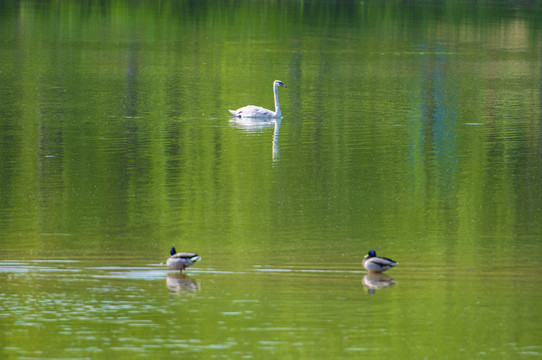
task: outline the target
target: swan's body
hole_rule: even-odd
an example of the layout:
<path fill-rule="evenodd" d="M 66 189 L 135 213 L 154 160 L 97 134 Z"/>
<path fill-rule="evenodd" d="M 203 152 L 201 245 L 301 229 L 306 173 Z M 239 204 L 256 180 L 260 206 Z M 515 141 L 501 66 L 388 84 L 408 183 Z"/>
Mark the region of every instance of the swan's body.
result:
<path fill-rule="evenodd" d="M 363 266 L 371 273 L 381 273 L 397 265 L 398 263 L 388 258 L 382 257 L 377 257 L 375 250 L 370 250 L 363 260 Z"/>
<path fill-rule="evenodd" d="M 275 110 L 274 112 L 268 109 L 262 107 L 251 105 L 246 106 L 235 110 L 228 110 L 232 115 L 236 117 L 247 118 L 279 118 L 282 116 L 279 102 L 278 93 L 278 87 L 287 87 L 279 80 L 275 80 L 273 84 Z"/>
<path fill-rule="evenodd" d="M 201 259 L 201 257 L 194 253 L 177 253 L 174 247 L 170 251 L 171 256 L 167 260 L 166 265 L 167 263 L 168 268 L 176 270 L 180 270 L 181 272 L 186 268 L 192 265 Z"/>

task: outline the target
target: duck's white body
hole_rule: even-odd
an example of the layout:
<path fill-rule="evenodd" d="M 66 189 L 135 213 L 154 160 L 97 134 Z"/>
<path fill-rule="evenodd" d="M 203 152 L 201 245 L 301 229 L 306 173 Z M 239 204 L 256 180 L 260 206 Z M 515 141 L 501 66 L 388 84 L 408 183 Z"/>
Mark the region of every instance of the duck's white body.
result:
<path fill-rule="evenodd" d="M 381 273 L 397 265 L 398 263 L 388 258 L 382 257 L 377 257 L 375 250 L 370 250 L 368 254 L 364 258 L 362 263 L 365 268 L 371 273 Z"/>
<path fill-rule="evenodd" d="M 201 257 L 194 253 L 177 253 L 175 249 L 176 248 L 172 248 L 170 253 L 171 255 L 167 260 L 166 264 L 170 269 L 183 271 L 186 268 L 192 265 L 201 259 Z"/>
<path fill-rule="evenodd" d="M 250 105 L 240 108 L 236 110 L 228 110 L 232 115 L 236 117 L 247 118 L 280 118 L 282 115 L 279 102 L 278 93 L 278 87 L 287 87 L 279 80 L 275 80 L 273 84 L 274 99 L 275 107 L 275 111 L 270 110 L 259 106 Z"/>

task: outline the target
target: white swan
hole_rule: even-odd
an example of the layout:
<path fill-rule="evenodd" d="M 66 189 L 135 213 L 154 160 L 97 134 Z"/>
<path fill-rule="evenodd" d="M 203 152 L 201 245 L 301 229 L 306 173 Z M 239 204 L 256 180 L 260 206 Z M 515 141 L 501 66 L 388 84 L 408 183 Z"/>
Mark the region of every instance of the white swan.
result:
<path fill-rule="evenodd" d="M 279 80 L 275 80 L 273 84 L 275 110 L 274 112 L 270 110 L 258 106 L 250 105 L 240 108 L 236 110 L 228 110 L 232 115 L 236 117 L 249 118 L 281 118 L 281 113 L 278 96 L 278 87 L 287 87 Z"/>

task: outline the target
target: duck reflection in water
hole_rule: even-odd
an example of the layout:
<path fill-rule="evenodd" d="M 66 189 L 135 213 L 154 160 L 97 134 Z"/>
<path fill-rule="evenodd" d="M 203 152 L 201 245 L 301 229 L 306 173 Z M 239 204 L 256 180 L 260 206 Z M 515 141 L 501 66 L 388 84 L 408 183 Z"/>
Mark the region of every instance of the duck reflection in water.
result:
<path fill-rule="evenodd" d="M 369 294 L 374 294 L 375 290 L 377 290 L 389 287 L 397 283 L 390 276 L 380 273 L 369 273 L 362 278 L 362 282 L 365 289 L 367 289 Z"/>
<path fill-rule="evenodd" d="M 188 277 L 182 273 L 168 273 L 166 281 L 168 287 L 170 291 L 177 293 L 188 293 L 197 292 L 199 289 L 199 287 L 195 280 Z"/>

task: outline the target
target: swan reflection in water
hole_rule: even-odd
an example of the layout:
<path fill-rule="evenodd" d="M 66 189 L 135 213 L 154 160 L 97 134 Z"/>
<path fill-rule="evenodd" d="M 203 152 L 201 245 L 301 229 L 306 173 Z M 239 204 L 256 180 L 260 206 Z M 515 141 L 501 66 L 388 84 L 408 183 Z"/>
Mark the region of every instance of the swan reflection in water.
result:
<path fill-rule="evenodd" d="M 167 286 L 172 292 L 181 293 L 190 293 L 199 291 L 199 286 L 196 281 L 190 278 L 184 274 L 176 272 L 177 273 L 168 273 L 166 281 L 167 282 Z"/>
<path fill-rule="evenodd" d="M 278 146 L 278 142 L 279 134 L 281 123 L 281 118 L 272 119 L 258 118 L 232 118 L 231 123 L 235 124 L 237 128 L 244 130 L 248 132 L 258 132 L 264 129 L 269 127 L 274 126 L 273 140 L 272 147 L 272 158 L 274 162 L 277 159 L 279 151 Z"/>
<path fill-rule="evenodd" d="M 362 281 L 364 288 L 368 290 L 369 294 L 374 294 L 375 290 L 377 290 L 389 287 L 397 283 L 390 276 L 380 273 L 369 273 L 363 277 Z"/>

